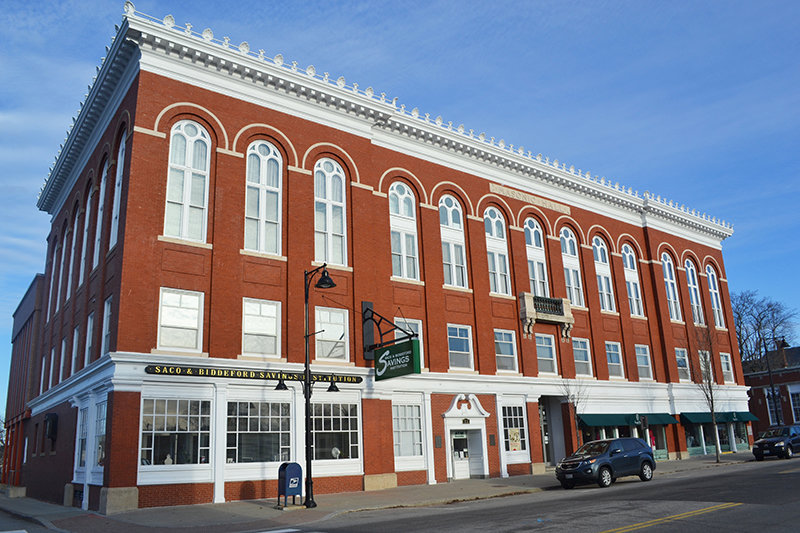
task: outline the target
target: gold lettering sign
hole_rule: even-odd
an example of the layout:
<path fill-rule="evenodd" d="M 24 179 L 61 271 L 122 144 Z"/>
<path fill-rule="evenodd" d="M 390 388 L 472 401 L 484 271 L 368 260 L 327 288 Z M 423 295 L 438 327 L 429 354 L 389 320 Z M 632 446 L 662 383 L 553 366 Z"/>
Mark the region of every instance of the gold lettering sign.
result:
<path fill-rule="evenodd" d="M 147 365 L 145 369 L 146 374 L 180 376 L 228 378 L 264 380 L 304 381 L 305 376 L 303 372 L 256 371 L 243 369 L 193 367 L 178 365 Z M 364 379 L 360 376 L 350 375 L 312 374 L 311 381 L 346 383 L 361 383 Z"/>
<path fill-rule="evenodd" d="M 519 200 L 533 205 L 569 215 L 570 213 L 570 207 L 560 204 L 526 193 L 509 188 L 495 183 L 490 183 L 490 191 L 494 193 Z"/>

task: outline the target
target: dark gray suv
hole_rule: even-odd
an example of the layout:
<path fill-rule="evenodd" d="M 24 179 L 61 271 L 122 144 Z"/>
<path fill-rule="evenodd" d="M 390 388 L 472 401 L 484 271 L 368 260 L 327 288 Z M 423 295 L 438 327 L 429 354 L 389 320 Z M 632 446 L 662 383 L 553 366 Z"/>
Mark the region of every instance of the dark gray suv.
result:
<path fill-rule="evenodd" d="M 782 457 L 788 459 L 794 456 L 795 453 L 800 453 L 800 425 L 793 425 L 789 426 L 774 426 L 761 433 L 758 440 L 754 441 L 753 452 L 756 460 L 761 461 L 766 456 Z"/>
<path fill-rule="evenodd" d="M 577 484 L 595 483 L 604 488 L 609 486 L 620 477 L 632 475 L 638 475 L 642 481 L 648 481 L 652 479 L 656 465 L 651 447 L 646 444 L 644 440 L 637 438 L 618 438 L 614 439 L 591 441 L 582 446 L 571 456 L 561 460 L 556 467 L 556 476 L 563 488 L 570 489 Z"/>

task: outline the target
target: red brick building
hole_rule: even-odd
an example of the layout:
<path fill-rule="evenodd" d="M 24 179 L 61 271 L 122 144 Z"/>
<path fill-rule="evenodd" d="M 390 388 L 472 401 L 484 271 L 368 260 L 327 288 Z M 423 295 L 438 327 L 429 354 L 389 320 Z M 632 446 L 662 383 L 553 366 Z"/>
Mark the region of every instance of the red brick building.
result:
<path fill-rule="evenodd" d="M 25 403 L 16 480 L 32 496 L 110 512 L 127 508 L 274 497 L 280 463 L 305 460 L 304 397 L 298 374 L 304 370 L 304 273 L 325 264 L 336 288 L 310 290 L 310 367 L 317 379 L 312 400 L 315 487 L 318 493 L 442 482 L 463 477 L 541 473 L 585 438 L 639 435 L 653 444 L 660 459 L 704 452 L 714 430 L 693 371 L 705 360 L 718 385 L 719 434 L 730 450 L 749 448 L 746 400 L 720 243 L 733 233 L 729 225 L 647 193 L 643 194 L 398 104 L 396 99 L 249 50 L 213 36 L 142 15 L 126 4 L 126 16 L 39 198 L 38 207 L 53 216 L 40 302 L 39 339 L 29 352 L 35 385 Z M 372 361 L 364 359 L 362 303 L 420 338 L 422 373 L 376 382 Z M 275 390 L 280 372 L 286 373 L 286 390 Z M 581 391 L 575 410 L 567 400 Z M 325 389 L 334 380 L 339 392 Z"/>
<path fill-rule="evenodd" d="M 795 424 L 800 423 L 800 347 L 781 348 L 769 352 L 762 357 L 751 361 L 743 365 L 745 383 L 750 387 L 750 396 L 749 409 L 759 420 L 753 424 L 756 433 L 766 430 L 770 425 Z"/>

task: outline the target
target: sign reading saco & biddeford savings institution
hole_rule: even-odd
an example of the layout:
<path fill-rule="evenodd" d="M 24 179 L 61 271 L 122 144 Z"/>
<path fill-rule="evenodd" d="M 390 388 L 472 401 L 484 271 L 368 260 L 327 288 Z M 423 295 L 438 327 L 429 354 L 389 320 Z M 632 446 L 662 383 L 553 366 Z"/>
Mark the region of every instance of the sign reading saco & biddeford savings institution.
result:
<path fill-rule="evenodd" d="M 200 367 L 180 365 L 172 365 L 152 364 L 145 367 L 146 374 L 175 376 L 224 378 L 266 380 L 304 381 L 304 372 L 289 372 L 216 367 Z M 312 381 L 332 381 L 338 383 L 362 383 L 362 377 L 353 375 L 337 375 L 312 373 L 311 377 Z"/>
<path fill-rule="evenodd" d="M 376 381 L 421 372 L 420 367 L 420 351 L 418 338 L 383 347 L 375 350 L 375 355 L 374 364 Z"/>

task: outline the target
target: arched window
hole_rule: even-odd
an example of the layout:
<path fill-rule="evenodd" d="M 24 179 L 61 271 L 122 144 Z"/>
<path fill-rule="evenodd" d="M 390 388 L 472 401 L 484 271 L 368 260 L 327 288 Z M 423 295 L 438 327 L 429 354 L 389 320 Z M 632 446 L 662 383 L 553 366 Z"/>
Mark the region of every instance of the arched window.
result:
<path fill-rule="evenodd" d="M 103 167 L 99 186 L 97 215 L 95 229 L 93 254 L 92 265 L 92 269 L 98 266 L 101 252 L 100 248 L 101 246 L 102 231 L 105 209 L 105 203 L 106 189 L 108 178 L 109 164 L 107 159 Z"/>
<path fill-rule="evenodd" d="M 79 287 L 83 282 L 86 269 L 86 264 L 88 249 L 90 241 L 90 228 L 92 205 L 94 198 L 94 191 L 92 186 L 86 198 L 84 218 L 83 231 L 83 238 L 81 244 L 80 262 L 78 284 Z"/>
<path fill-rule="evenodd" d="M 632 316 L 643 316 L 643 310 L 636 256 L 633 249 L 630 245 L 626 244 L 621 249 L 630 311 Z"/>
<path fill-rule="evenodd" d="M 253 251 L 274 254 L 281 254 L 281 211 L 282 157 L 276 147 L 266 141 L 256 141 L 249 146 L 247 153 L 244 248 Z"/>
<path fill-rule="evenodd" d="M 538 222 L 532 218 L 528 218 L 525 222 L 524 229 L 526 244 L 526 251 L 531 292 L 537 296 L 549 297 L 549 288 L 547 278 L 547 274 L 546 259 L 544 247 L 544 234 Z"/>
<path fill-rule="evenodd" d="M 439 202 L 440 228 L 442 246 L 444 277 L 444 285 L 467 288 L 467 273 L 465 257 L 464 228 L 461 206 L 451 195 L 444 195 Z"/>
<path fill-rule="evenodd" d="M 706 273 L 708 282 L 710 297 L 715 324 L 716 327 L 721 328 L 725 327 L 723 312 L 721 302 L 718 279 L 715 269 L 709 264 L 706 268 Z"/>
<path fill-rule="evenodd" d="M 53 237 L 53 241 L 50 272 L 50 284 L 48 298 L 47 316 L 49 319 L 53 307 L 54 299 L 58 290 L 55 281 L 59 270 L 58 259 L 61 246 L 56 233 Z"/>
<path fill-rule="evenodd" d="M 560 233 L 560 239 L 566 286 L 568 299 L 573 306 L 584 307 L 584 301 L 581 281 L 580 262 L 578 255 L 578 247 L 576 239 L 572 231 L 567 228 L 563 228 Z"/>
<path fill-rule="evenodd" d="M 55 311 L 59 311 L 61 296 L 64 286 L 65 271 L 67 267 L 68 257 L 67 258 L 68 248 L 68 236 L 66 224 L 62 232 L 59 246 L 60 248 L 60 252 L 58 277 L 55 289 Z"/>
<path fill-rule="evenodd" d="M 693 262 L 687 259 L 685 263 L 685 267 L 686 273 L 693 319 L 694 323 L 700 325 L 705 323 L 703 315 L 700 293 L 699 287 L 697 270 Z"/>
<path fill-rule="evenodd" d="M 398 277 L 419 280 L 417 243 L 416 200 L 410 188 L 402 182 L 394 182 L 389 190 L 389 202 L 391 237 L 392 275 Z"/>
<path fill-rule="evenodd" d="M 67 287 L 66 298 L 68 301 L 72 293 L 74 283 L 73 282 L 74 265 L 76 261 L 77 241 L 79 214 L 79 207 L 76 203 L 74 210 L 75 210 L 73 219 L 72 230 L 72 236 L 69 259 L 69 265 L 68 274 L 66 282 Z"/>
<path fill-rule="evenodd" d="M 601 310 L 608 311 L 616 311 L 615 305 L 608 250 L 605 242 L 599 236 L 595 236 L 592 241 L 595 268 L 600 300 Z"/>
<path fill-rule="evenodd" d="M 677 321 L 681 321 L 681 316 L 679 300 L 676 281 L 676 274 L 672 258 L 667 253 L 663 253 L 661 259 L 666 292 L 667 301 L 669 313 L 671 319 Z"/>
<path fill-rule="evenodd" d="M 315 184 L 315 257 L 316 261 L 346 266 L 346 233 L 345 180 L 343 168 L 334 160 L 327 158 L 323 158 L 316 163 L 314 168 Z"/>
<path fill-rule="evenodd" d="M 484 213 L 484 219 L 490 282 L 490 292 L 507 295 L 511 294 L 508 259 L 508 255 L 505 225 L 505 221 L 499 210 L 493 207 L 488 207 Z"/>
<path fill-rule="evenodd" d="M 206 238 L 209 169 L 210 165 L 210 135 L 198 124 L 191 121 L 180 121 L 173 126 L 171 133 L 169 171 L 167 182 L 166 208 L 164 232 L 166 236 L 204 242 Z"/>
<path fill-rule="evenodd" d="M 126 139 L 126 134 L 123 132 L 118 150 L 116 165 L 114 191 L 112 209 L 112 214 L 111 227 L 109 239 L 109 249 L 116 245 L 118 237 L 121 195 L 124 166 L 125 161 Z"/>

